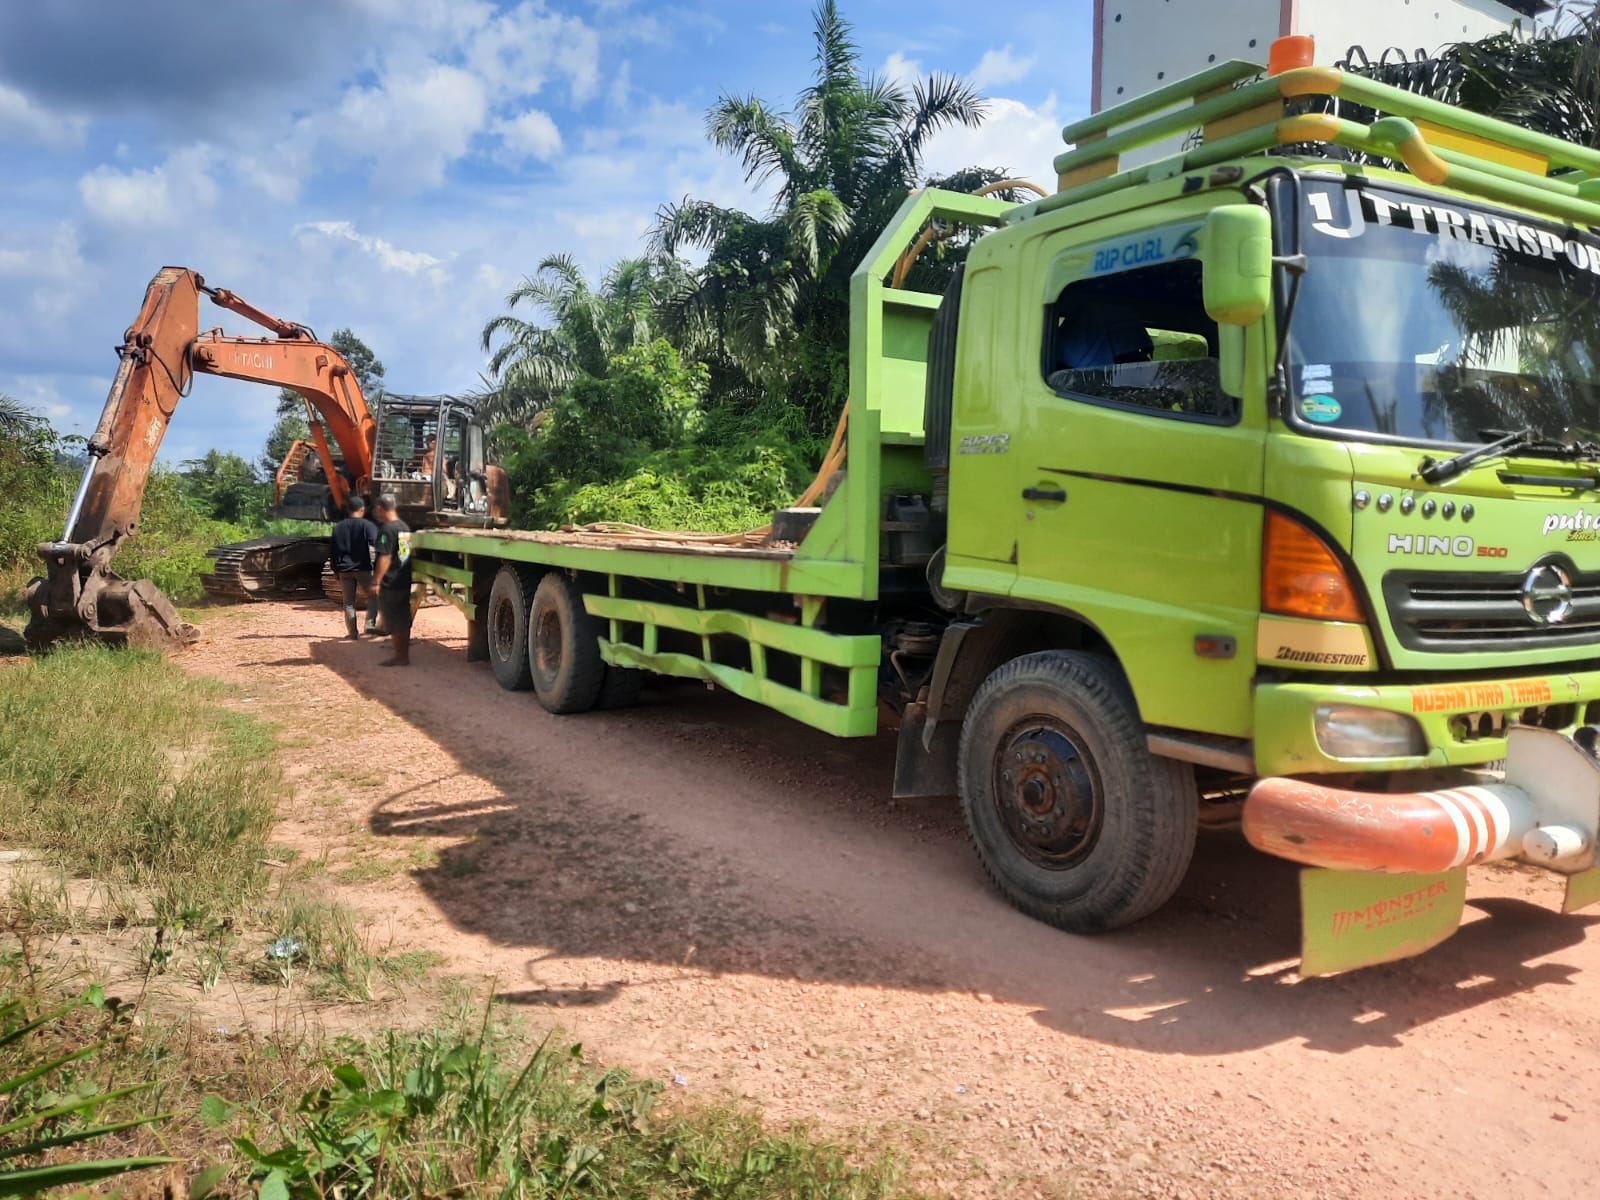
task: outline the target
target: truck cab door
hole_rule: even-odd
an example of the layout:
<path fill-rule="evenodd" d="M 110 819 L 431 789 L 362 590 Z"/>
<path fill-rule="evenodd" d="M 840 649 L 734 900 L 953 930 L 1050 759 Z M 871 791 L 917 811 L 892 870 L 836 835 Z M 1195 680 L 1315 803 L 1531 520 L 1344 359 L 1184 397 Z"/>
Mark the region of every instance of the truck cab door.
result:
<path fill-rule="evenodd" d="M 1248 735 L 1259 581 L 1265 417 L 1264 327 L 1220 329 L 1205 311 L 1200 233 L 1203 212 L 1112 237 L 1074 229 L 1041 236 L 1028 253 L 1015 366 L 1020 433 L 1011 455 L 1010 503 L 1016 518 L 1017 563 L 1012 598 L 1073 613 L 1105 636 L 1127 673 L 1146 722 L 1237 736 Z M 1248 344 L 1257 369 L 1244 370 Z"/>
<path fill-rule="evenodd" d="M 984 594 L 1008 593 L 1016 572 L 1018 546 L 1015 535 L 1018 516 L 1010 496 L 1019 430 L 1021 400 L 1013 380 L 1014 328 L 1016 304 L 1015 257 L 1001 238 L 998 249 L 981 244 L 966 266 L 960 309 L 958 348 L 955 362 L 949 467 L 950 502 L 944 579 L 951 586 Z"/>

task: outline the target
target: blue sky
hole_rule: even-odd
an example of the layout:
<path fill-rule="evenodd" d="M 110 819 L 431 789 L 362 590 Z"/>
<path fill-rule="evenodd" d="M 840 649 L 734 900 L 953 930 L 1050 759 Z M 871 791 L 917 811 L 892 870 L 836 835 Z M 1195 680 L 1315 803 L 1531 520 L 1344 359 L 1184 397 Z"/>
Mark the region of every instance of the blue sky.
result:
<path fill-rule="evenodd" d="M 726 90 L 786 104 L 809 77 L 810 0 L 681 4 L 628 0 L 283 0 L 277 4 L 82 1 L 0 6 L 0 389 L 45 413 L 65 433 L 93 429 L 116 363 L 113 352 L 157 267 L 185 264 L 269 311 L 328 332 L 349 325 L 378 352 L 393 389 L 425 394 L 472 387 L 483 364 L 477 333 L 511 287 L 547 253 L 568 251 L 593 272 L 641 248 L 641 236 L 659 204 L 688 195 L 761 208 L 736 166 L 704 141 L 702 114 Z M 898 76 L 955 70 L 979 83 L 993 103 L 985 129 L 943 134 L 929 154 L 934 171 L 978 163 L 1046 179 L 1063 124 L 1088 110 L 1092 0 L 982 6 L 945 0 L 844 0 L 867 67 Z M 162 456 L 173 463 L 216 447 L 255 457 L 273 420 L 270 389 L 202 378 L 173 421 Z M 251 333 L 247 323 L 205 305 L 201 323 Z"/>

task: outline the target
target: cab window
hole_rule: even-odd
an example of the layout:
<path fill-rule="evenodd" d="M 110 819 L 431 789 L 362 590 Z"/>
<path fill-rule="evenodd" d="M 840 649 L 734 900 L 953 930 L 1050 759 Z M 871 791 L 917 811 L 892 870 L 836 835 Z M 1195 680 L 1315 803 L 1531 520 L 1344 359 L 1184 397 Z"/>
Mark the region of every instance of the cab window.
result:
<path fill-rule="evenodd" d="M 1043 371 L 1046 382 L 1059 396 L 1084 402 L 1127 408 L 1157 416 L 1217 423 L 1233 423 L 1239 416 L 1238 402 L 1220 387 L 1217 324 L 1205 315 L 1200 261 L 1187 259 L 1069 282 L 1046 312 Z"/>

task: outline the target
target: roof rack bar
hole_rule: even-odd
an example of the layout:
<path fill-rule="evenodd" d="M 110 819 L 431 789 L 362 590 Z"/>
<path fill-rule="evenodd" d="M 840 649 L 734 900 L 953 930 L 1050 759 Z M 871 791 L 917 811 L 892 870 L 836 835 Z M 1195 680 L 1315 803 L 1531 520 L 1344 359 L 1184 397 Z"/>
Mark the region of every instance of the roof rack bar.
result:
<path fill-rule="evenodd" d="M 1327 95 L 1353 101 L 1390 114 L 1428 122 L 1466 135 L 1478 137 L 1548 159 L 1551 166 L 1576 168 L 1591 173 L 1600 172 L 1600 151 L 1578 146 L 1553 137 L 1520 128 L 1505 121 L 1471 112 L 1359 76 L 1329 68 L 1300 68 L 1274 78 L 1286 99 L 1309 95 Z"/>
<path fill-rule="evenodd" d="M 1307 61 L 1309 47 L 1293 47 L 1301 53 L 1275 55 L 1272 69 L 1241 61 L 1226 62 L 1065 127 L 1061 134 L 1072 147 L 1053 160 L 1058 176 L 1057 194 L 1013 210 L 1006 220 L 1015 221 L 1187 171 L 1303 143 L 1335 144 L 1402 164 L 1422 182 L 1530 210 L 1546 217 L 1600 227 L 1600 152 L 1333 68 L 1295 65 L 1271 75 L 1281 62 Z M 1122 171 L 1122 155 L 1197 129 L 1206 140 L 1193 149 Z M 1368 107 L 1378 114 L 1371 126 L 1339 117 L 1339 101 Z"/>
<path fill-rule="evenodd" d="M 1425 122 L 1429 136 L 1445 147 L 1481 160 L 1512 166 L 1528 177 L 1544 177 L 1551 170 L 1575 170 L 1600 177 L 1600 150 L 1579 146 L 1336 69 L 1321 67 L 1298 68 L 1240 87 L 1230 87 L 1263 69 L 1253 64 L 1232 61 L 1065 127 L 1062 135 L 1077 147 L 1055 158 L 1057 175 L 1067 175 L 1168 137 L 1230 117 L 1249 116 L 1251 110 L 1278 98 L 1289 100 L 1326 96 L 1362 104 L 1384 113 Z"/>
<path fill-rule="evenodd" d="M 1537 186 L 1554 194 L 1572 198 L 1587 198 L 1579 191 L 1579 184 L 1587 181 L 1587 176 L 1579 175 L 1569 179 L 1533 176 L 1517 167 L 1485 159 L 1444 146 L 1435 145 L 1431 148 L 1437 156 L 1453 167 L 1469 168 L 1510 181 Z"/>
<path fill-rule="evenodd" d="M 1202 145 L 1180 156 L 1172 156 L 1133 168 L 1120 174 L 1074 187 L 1012 210 L 1007 217 L 1009 223 L 1109 194 L 1132 185 L 1239 158 L 1258 154 L 1279 145 L 1275 125 L 1270 124 L 1246 130 Z"/>
<path fill-rule="evenodd" d="M 1548 217 L 1591 226 L 1600 226 L 1600 202 L 1581 193 L 1577 185 L 1546 179 L 1449 150 L 1426 148 L 1446 171 L 1444 183 L 1457 192 L 1530 210 Z M 1374 135 L 1372 128 L 1325 114 L 1307 114 L 1248 130 L 1198 147 L 1181 156 L 1181 170 L 1193 170 L 1283 146 L 1306 142 L 1335 144 L 1384 158 L 1401 159 L 1402 152 L 1393 139 Z M 1012 214 L 1011 221 L 1093 199 L 1150 179 L 1173 175 L 1172 159 L 1166 159 L 1052 195 Z M 1329 167 L 1336 169 L 1342 164 L 1330 160 Z"/>
<path fill-rule="evenodd" d="M 1059 176 L 1097 161 L 1115 157 L 1177 133 L 1188 131 L 1220 118 L 1236 114 L 1278 97 L 1275 81 L 1265 80 L 1204 99 L 1188 106 L 1168 110 L 1148 121 L 1098 139 L 1079 143 L 1078 148 L 1059 155 L 1052 163 Z"/>
<path fill-rule="evenodd" d="M 1063 128 L 1061 137 L 1068 145 L 1079 145 L 1097 136 L 1109 134 L 1113 128 L 1195 98 L 1260 74 L 1267 70 L 1264 66 L 1237 60 L 1231 60 L 1119 104 Z"/>

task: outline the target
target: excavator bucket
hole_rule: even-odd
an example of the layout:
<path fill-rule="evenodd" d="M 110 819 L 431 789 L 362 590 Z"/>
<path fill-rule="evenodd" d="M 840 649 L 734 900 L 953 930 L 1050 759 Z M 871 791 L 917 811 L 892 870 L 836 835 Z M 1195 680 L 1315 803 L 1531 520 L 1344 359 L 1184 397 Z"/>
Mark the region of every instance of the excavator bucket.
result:
<path fill-rule="evenodd" d="M 94 568 L 81 577 L 70 555 L 45 553 L 49 576 L 31 580 L 25 593 L 30 620 L 23 634 L 30 647 L 42 651 L 61 641 L 91 640 L 114 646 L 173 651 L 186 648 L 198 640 L 198 628 L 184 621 L 169 599 L 150 580 L 128 580 L 105 568 Z M 41 552 L 59 548 L 47 546 Z"/>

